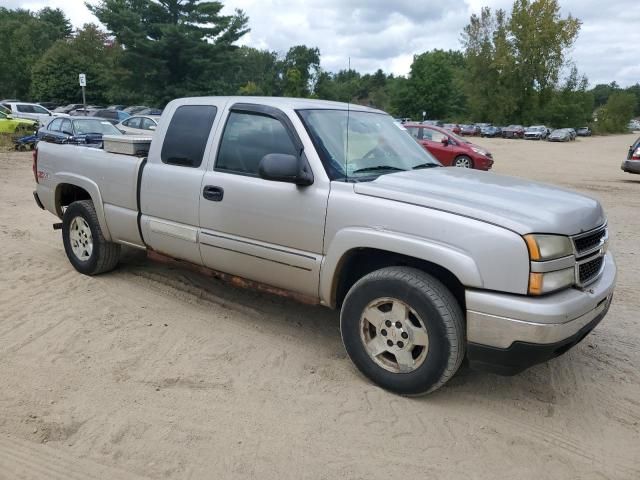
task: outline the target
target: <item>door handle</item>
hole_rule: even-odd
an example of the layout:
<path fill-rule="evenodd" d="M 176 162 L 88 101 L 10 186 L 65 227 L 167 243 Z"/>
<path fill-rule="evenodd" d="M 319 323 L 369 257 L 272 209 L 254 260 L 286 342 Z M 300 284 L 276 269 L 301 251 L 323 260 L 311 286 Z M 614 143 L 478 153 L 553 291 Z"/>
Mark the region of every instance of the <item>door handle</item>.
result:
<path fill-rule="evenodd" d="M 208 185 L 203 188 L 203 197 L 208 200 L 213 201 L 218 201 L 216 202 L 222 201 L 224 194 L 224 189 L 220 187 Z"/>

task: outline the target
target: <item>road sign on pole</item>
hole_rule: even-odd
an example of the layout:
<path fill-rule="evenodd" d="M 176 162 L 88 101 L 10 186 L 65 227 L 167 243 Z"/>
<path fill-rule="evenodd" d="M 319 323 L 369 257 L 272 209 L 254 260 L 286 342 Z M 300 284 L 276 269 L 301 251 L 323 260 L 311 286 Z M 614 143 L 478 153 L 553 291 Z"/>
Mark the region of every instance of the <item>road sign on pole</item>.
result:
<path fill-rule="evenodd" d="M 81 86 L 82 90 L 84 113 L 85 117 L 87 115 L 86 106 L 86 98 L 85 94 L 86 80 L 86 74 L 82 73 L 80 73 L 78 79 L 79 77 L 79 85 Z"/>

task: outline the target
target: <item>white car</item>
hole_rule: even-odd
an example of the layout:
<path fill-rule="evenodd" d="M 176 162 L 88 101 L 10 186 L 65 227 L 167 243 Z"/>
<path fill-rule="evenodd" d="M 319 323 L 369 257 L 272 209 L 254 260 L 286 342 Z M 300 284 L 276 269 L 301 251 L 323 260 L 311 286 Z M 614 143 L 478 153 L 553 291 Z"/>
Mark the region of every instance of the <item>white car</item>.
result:
<path fill-rule="evenodd" d="M 20 102 L 5 102 L 1 104 L 11 111 L 12 115 L 17 118 L 23 118 L 37 121 L 41 126 L 45 126 L 51 120 L 53 116 L 69 116 L 64 114 L 54 113 L 42 106 L 34 103 Z"/>
<path fill-rule="evenodd" d="M 116 127 L 126 135 L 152 135 L 157 128 L 160 116 L 146 115 L 134 115 L 117 124 Z"/>

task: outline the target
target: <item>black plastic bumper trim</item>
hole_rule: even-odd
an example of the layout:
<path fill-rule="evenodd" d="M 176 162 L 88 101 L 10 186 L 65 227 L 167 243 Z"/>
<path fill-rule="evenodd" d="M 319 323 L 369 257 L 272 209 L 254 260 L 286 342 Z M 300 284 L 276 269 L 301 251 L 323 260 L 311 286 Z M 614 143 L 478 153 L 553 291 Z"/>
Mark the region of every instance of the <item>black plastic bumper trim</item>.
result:
<path fill-rule="evenodd" d="M 37 191 L 33 191 L 33 195 L 36 203 L 40 209 L 45 210 L 45 208 L 42 203 L 38 196 Z"/>
<path fill-rule="evenodd" d="M 608 308 L 573 335 L 561 341 L 550 344 L 536 344 L 525 342 L 514 342 L 509 348 L 504 349 L 468 342 L 467 349 L 467 357 L 470 367 L 476 370 L 484 371 L 507 376 L 515 375 L 534 365 L 545 362 L 563 354 L 582 341 L 598 324 L 608 312 Z"/>

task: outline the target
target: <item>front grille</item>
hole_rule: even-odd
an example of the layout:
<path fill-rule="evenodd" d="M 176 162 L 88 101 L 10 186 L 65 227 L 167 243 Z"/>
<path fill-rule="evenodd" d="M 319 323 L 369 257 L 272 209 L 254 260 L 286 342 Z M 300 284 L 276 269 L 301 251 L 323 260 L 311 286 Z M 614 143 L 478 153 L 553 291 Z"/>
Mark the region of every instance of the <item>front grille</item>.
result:
<path fill-rule="evenodd" d="M 602 244 L 607 235 L 606 227 L 604 226 L 594 232 L 590 232 L 584 235 L 573 238 L 574 245 L 578 256 L 585 252 L 589 252 Z"/>
<path fill-rule="evenodd" d="M 604 258 L 603 256 L 599 256 L 594 259 L 581 264 L 578 267 L 579 284 L 584 285 L 589 283 L 599 275 L 602 269 Z"/>

